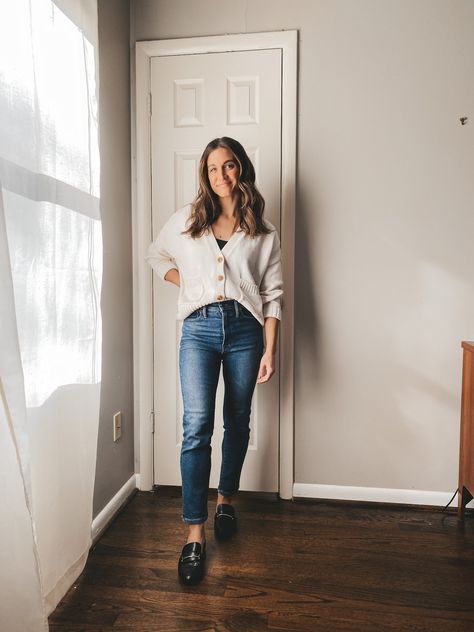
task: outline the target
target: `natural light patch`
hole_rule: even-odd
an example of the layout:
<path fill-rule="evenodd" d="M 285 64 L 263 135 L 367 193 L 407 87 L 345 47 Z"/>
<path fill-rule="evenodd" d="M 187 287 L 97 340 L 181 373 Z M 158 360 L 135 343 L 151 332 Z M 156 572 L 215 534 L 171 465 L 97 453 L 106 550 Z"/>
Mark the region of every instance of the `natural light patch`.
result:
<path fill-rule="evenodd" d="M 102 274 L 102 245 L 101 222 L 49 203 L 38 203 L 4 192 L 4 201 L 16 307 L 18 330 L 24 375 L 27 407 L 40 406 L 59 386 L 67 384 L 89 384 L 99 382 L 101 374 L 100 285 Z"/>
<path fill-rule="evenodd" d="M 101 330 L 100 299 L 102 272 L 102 239 L 98 205 L 100 167 L 99 162 L 95 59 L 97 52 L 79 27 L 50 0 L 17 0 L 0 4 L 0 185 L 3 199 L 14 290 L 16 316 L 28 407 L 39 407 L 56 389 L 68 384 L 97 384 L 101 378 Z"/>
<path fill-rule="evenodd" d="M 392 350 L 396 352 L 397 361 L 404 367 L 414 367 L 417 374 L 429 383 L 439 386 L 443 390 L 457 395 L 460 377 L 461 341 L 470 333 L 473 317 L 471 294 L 468 283 L 461 277 L 433 262 L 419 262 L 410 280 L 410 284 L 400 298 L 390 320 L 390 334 L 395 345 Z"/>
<path fill-rule="evenodd" d="M 3 158 L 37 173 L 44 174 L 94 196 L 99 196 L 99 158 L 97 136 L 97 112 L 94 49 L 78 27 L 49 0 L 17 1 L 0 6 L 0 151 Z"/>

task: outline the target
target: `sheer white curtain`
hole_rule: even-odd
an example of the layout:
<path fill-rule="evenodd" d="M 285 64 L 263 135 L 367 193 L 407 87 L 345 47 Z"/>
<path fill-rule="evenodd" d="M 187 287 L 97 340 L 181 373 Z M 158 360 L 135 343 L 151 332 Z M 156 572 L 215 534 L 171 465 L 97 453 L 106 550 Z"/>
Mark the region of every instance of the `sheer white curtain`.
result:
<path fill-rule="evenodd" d="M 0 629 L 15 632 L 48 629 L 43 603 L 35 528 L 32 518 L 31 505 L 31 481 L 29 469 L 29 458 L 23 376 L 17 334 L 12 283 L 2 199 L 0 195 L 0 401 L 0 474 L 2 485 L 0 520 Z"/>
<path fill-rule="evenodd" d="M 46 619 L 84 567 L 91 541 L 92 503 L 95 470 L 101 375 L 101 341 L 100 288 L 102 276 L 102 241 L 99 208 L 99 167 L 96 88 L 97 68 L 97 0 L 16 0 L 12 2 L 0 0 L 0 387 L 0 471 L 5 491 L 0 516 L 0 630 L 24 632 L 47 629 Z"/>

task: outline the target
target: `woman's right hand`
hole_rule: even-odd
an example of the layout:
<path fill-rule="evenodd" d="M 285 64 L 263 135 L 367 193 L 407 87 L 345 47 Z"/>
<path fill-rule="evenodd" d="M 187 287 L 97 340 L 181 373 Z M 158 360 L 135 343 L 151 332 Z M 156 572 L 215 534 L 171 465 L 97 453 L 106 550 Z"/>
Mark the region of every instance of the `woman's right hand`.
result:
<path fill-rule="evenodd" d="M 179 271 L 175 268 L 171 268 L 166 274 L 164 278 L 166 282 L 167 281 L 168 281 L 174 284 L 179 287 L 180 287 L 180 276 Z"/>

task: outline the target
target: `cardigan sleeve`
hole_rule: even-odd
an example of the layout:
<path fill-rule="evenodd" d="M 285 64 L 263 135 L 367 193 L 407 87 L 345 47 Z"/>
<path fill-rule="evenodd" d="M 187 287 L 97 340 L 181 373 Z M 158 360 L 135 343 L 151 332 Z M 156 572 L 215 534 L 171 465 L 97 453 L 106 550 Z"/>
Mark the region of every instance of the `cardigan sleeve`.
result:
<path fill-rule="evenodd" d="M 281 310 L 282 312 L 281 298 L 283 294 L 283 284 L 281 262 L 281 250 L 278 232 L 274 230 L 272 248 L 268 264 L 260 284 L 260 293 L 262 300 L 263 314 L 264 318 L 269 317 L 274 317 L 281 320 Z"/>
<path fill-rule="evenodd" d="M 149 245 L 147 254 L 145 259 L 163 281 L 168 271 L 174 268 L 179 270 L 176 260 L 172 251 L 172 220 L 174 219 L 173 214 L 163 226 L 155 240 Z"/>

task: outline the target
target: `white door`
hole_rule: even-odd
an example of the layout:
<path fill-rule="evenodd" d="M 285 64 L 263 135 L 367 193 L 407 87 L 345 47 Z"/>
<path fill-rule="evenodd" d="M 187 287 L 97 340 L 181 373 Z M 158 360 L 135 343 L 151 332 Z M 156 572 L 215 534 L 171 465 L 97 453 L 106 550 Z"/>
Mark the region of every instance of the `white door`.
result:
<path fill-rule="evenodd" d="M 208 142 L 215 137 L 228 136 L 235 138 L 244 146 L 256 169 L 257 184 L 266 201 L 265 215 L 279 230 L 280 224 L 281 107 L 281 49 L 153 57 L 151 61 L 151 90 L 152 108 L 151 123 L 152 223 L 154 239 L 170 214 L 193 199 L 197 190 L 197 169 L 199 158 Z M 178 353 L 182 322 L 176 319 L 178 287 L 155 278 L 153 284 L 154 366 L 154 400 L 155 422 L 154 449 L 154 484 L 181 485 L 179 462 L 182 433 L 182 403 L 179 378 Z M 279 405 L 278 377 L 276 373 L 269 383 L 256 386 L 252 402 L 250 443 L 241 478 L 241 490 L 274 492 L 278 490 Z M 210 487 L 217 487 L 221 461 L 223 380 L 221 371 L 216 400 L 216 411 L 212 449 L 212 465 Z"/>

